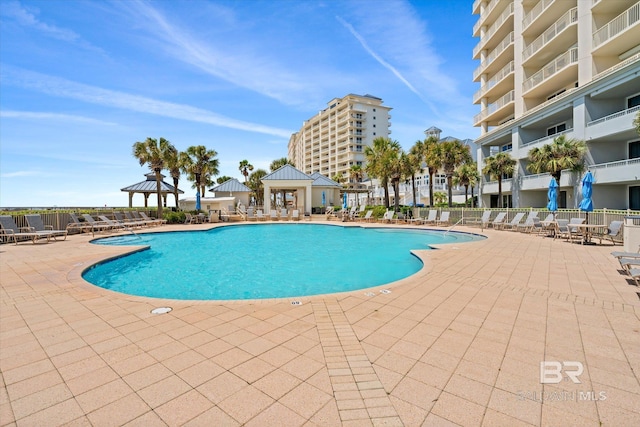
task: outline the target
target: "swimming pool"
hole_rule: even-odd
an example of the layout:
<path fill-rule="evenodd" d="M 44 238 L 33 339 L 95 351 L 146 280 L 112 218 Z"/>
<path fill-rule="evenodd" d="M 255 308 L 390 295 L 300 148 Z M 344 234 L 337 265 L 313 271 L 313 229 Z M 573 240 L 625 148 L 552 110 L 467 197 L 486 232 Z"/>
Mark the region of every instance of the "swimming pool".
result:
<path fill-rule="evenodd" d="M 412 229 L 349 227 L 330 225 L 296 223 L 292 224 L 248 224 L 220 227 L 205 231 L 191 231 L 118 236 L 99 239 L 93 243 L 109 245 L 146 245 L 147 249 L 94 265 L 83 273 L 84 279 L 95 285 L 118 292 L 141 296 L 187 300 L 234 300 L 295 297 L 349 291 L 382 285 L 410 276 L 422 268 L 422 262 L 409 251 L 416 249 L 429 249 L 429 244 L 462 243 L 484 238 L 473 234 Z"/>

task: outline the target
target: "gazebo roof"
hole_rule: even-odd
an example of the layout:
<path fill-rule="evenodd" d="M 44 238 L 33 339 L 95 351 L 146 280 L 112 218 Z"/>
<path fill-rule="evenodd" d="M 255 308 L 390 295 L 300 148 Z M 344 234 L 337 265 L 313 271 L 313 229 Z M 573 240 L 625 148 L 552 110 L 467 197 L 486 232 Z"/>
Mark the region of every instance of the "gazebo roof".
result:
<path fill-rule="evenodd" d="M 325 187 L 333 187 L 342 188 L 342 186 L 338 183 L 330 179 L 318 172 L 314 172 L 314 173 L 310 175 L 312 179 L 314 179 L 312 186 Z"/>
<path fill-rule="evenodd" d="M 284 165 L 275 171 L 265 176 L 261 179 L 262 181 L 269 180 L 314 180 L 314 178 L 308 175 L 297 169 L 291 165 L 287 164 L 288 165 Z"/>
<path fill-rule="evenodd" d="M 157 185 L 155 175 L 156 174 L 152 172 L 145 175 L 147 179 L 143 181 L 120 189 L 124 192 L 137 193 L 157 193 Z M 161 180 L 161 193 L 174 193 L 175 187 Z M 178 189 L 178 194 L 183 194 L 184 192 Z M 166 176 L 162 175 L 160 176 L 163 178 Z"/>
<path fill-rule="evenodd" d="M 245 185 L 241 183 L 236 179 L 232 178 L 217 186 L 208 191 L 215 192 L 251 192 L 252 190 Z"/>

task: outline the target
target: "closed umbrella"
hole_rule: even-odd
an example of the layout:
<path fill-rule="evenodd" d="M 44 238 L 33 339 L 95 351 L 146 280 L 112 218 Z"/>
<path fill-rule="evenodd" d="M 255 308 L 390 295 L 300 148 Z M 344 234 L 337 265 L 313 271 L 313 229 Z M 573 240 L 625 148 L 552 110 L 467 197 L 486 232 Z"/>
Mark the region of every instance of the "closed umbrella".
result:
<path fill-rule="evenodd" d="M 588 213 L 593 211 L 592 192 L 593 176 L 589 170 L 585 175 L 582 180 L 582 194 L 583 198 L 579 206 L 580 210 L 586 212 L 586 218 L 585 222 L 588 223 Z"/>
<path fill-rule="evenodd" d="M 199 211 L 201 208 L 201 199 L 199 191 L 197 191 L 196 194 L 196 204 L 195 209 Z"/>
<path fill-rule="evenodd" d="M 549 184 L 548 193 L 548 202 L 547 206 L 548 210 L 555 213 L 558 209 L 557 201 L 557 197 L 558 185 L 555 178 L 553 176 Z"/>
<path fill-rule="evenodd" d="M 347 192 L 343 193 L 343 209 L 347 210 L 347 193 L 345 193 Z"/>
<path fill-rule="evenodd" d="M 325 191 L 323 191 L 322 194 L 322 206 L 324 207 L 326 204 L 326 198 Z"/>

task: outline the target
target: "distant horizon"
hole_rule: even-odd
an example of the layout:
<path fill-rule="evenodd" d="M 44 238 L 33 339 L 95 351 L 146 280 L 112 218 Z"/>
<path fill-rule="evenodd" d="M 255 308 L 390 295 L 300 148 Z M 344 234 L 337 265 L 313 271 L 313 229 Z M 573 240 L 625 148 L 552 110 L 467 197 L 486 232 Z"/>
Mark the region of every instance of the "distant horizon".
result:
<path fill-rule="evenodd" d="M 134 142 L 165 137 L 181 151 L 192 145 L 203 145 L 218 152 L 220 174 L 240 179 L 239 162 L 246 159 L 256 168 L 266 169 L 273 160 L 287 156 L 288 138 L 332 100 L 352 93 L 379 97 L 391 109 L 391 136 L 407 151 L 433 125 L 443 130 L 442 135 L 475 140 L 481 132 L 472 122 L 479 109 L 471 101 L 479 86 L 471 80 L 478 63 L 472 59 L 474 18 L 469 0 L 438 1 L 396 0 L 371 4 L 357 0 L 319 3 L 308 1 L 243 2 L 196 0 L 189 2 L 141 1 L 11 0 L 0 3 L 0 91 L 0 204 L 8 206 L 69 205 L 128 205 L 127 195 L 119 189 L 143 179 L 148 170 L 131 155 Z M 196 193 L 184 176 L 180 179 L 186 193 Z"/>

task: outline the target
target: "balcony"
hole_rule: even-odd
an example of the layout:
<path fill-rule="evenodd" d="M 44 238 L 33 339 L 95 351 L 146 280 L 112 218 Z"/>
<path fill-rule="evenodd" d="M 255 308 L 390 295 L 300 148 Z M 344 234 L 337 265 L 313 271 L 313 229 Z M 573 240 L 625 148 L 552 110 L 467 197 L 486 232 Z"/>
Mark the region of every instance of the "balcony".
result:
<path fill-rule="evenodd" d="M 522 143 L 520 146 L 521 149 L 526 147 L 527 152 L 533 148 L 538 148 L 544 145 L 549 144 L 556 138 L 562 135 L 565 135 L 573 132 L 573 128 L 570 128 L 563 131 L 555 133 L 555 134 L 536 139 L 528 142 Z M 528 153 L 521 153 L 519 157 L 526 157 Z"/>
<path fill-rule="evenodd" d="M 498 181 L 486 181 L 482 186 L 482 194 L 498 194 Z M 502 179 L 502 194 L 509 193 L 512 191 L 512 184 L 513 178 Z"/>
<path fill-rule="evenodd" d="M 512 31 L 499 43 L 494 50 L 490 52 L 488 56 L 483 60 L 478 68 L 474 71 L 473 80 L 477 81 L 481 74 L 485 72 L 490 72 L 493 67 L 488 67 L 498 61 L 496 61 L 509 47 L 513 46 L 514 38 L 514 32 Z M 509 59 L 513 59 L 512 55 Z"/>
<path fill-rule="evenodd" d="M 500 1 L 501 0 L 491 0 L 485 7 L 481 14 L 479 19 L 473 28 L 473 36 L 476 36 L 480 29 L 483 23 L 488 17 L 496 6 Z"/>
<path fill-rule="evenodd" d="M 488 105 L 486 109 L 482 110 L 479 114 L 474 117 L 474 123 L 477 127 L 481 122 L 499 121 L 499 118 L 506 118 L 513 108 L 515 97 L 515 91 L 512 90 L 493 103 Z M 509 111 L 507 107 L 512 107 Z"/>
<path fill-rule="evenodd" d="M 548 28 L 537 38 L 526 47 L 523 52 L 523 65 L 533 66 L 534 60 L 542 61 L 541 54 L 536 56 L 546 47 L 551 47 L 555 44 L 556 48 L 550 50 L 563 51 L 567 45 L 575 44 L 577 40 L 577 31 L 576 27 L 577 19 L 577 7 L 569 10 L 564 15 Z M 567 31 L 570 26 L 573 26 L 574 31 Z"/>
<path fill-rule="evenodd" d="M 596 182 L 599 184 L 614 183 L 633 182 L 637 182 L 640 168 L 640 158 L 633 158 L 635 159 L 630 159 L 593 165 L 588 167 L 592 173 Z"/>
<path fill-rule="evenodd" d="M 539 34 L 543 32 L 545 28 L 549 27 L 553 22 L 567 10 L 572 7 L 576 7 L 578 1 L 574 0 L 540 0 L 529 12 L 525 13 L 522 24 L 523 24 L 523 34 L 525 37 Z"/>
<path fill-rule="evenodd" d="M 489 97 L 493 93 L 500 93 L 502 89 L 513 88 L 513 79 L 507 80 L 507 77 L 513 74 L 514 70 L 514 61 L 510 61 L 506 66 L 493 76 L 481 87 L 479 91 L 474 94 L 473 103 L 478 103 L 482 97 Z"/>
<path fill-rule="evenodd" d="M 506 8 L 501 14 L 491 27 L 482 35 L 481 39 L 478 44 L 473 51 L 473 59 L 479 59 L 480 52 L 490 41 L 499 31 L 508 20 L 513 16 L 514 10 L 514 3 L 509 3 Z M 506 26 L 504 27 L 508 29 L 513 27 Z M 503 30 L 503 34 L 507 34 L 505 30 Z"/>
<path fill-rule="evenodd" d="M 609 135 L 627 131 L 633 128 L 632 122 L 637 111 L 640 111 L 640 105 L 605 116 L 587 123 L 587 136 L 590 138 L 595 139 Z"/>
<path fill-rule="evenodd" d="M 597 30 L 593 34 L 593 55 L 601 56 L 616 55 L 629 50 L 636 46 L 638 42 L 638 33 L 630 30 L 637 27 L 640 20 L 640 2 L 637 3 Z M 611 43 L 614 39 L 616 43 Z"/>
<path fill-rule="evenodd" d="M 574 47 L 547 64 L 523 83 L 523 95 L 527 95 L 531 97 L 539 96 L 540 97 L 549 93 L 556 89 L 562 88 L 577 80 L 578 47 Z M 553 79 L 554 86 L 547 84 Z"/>

